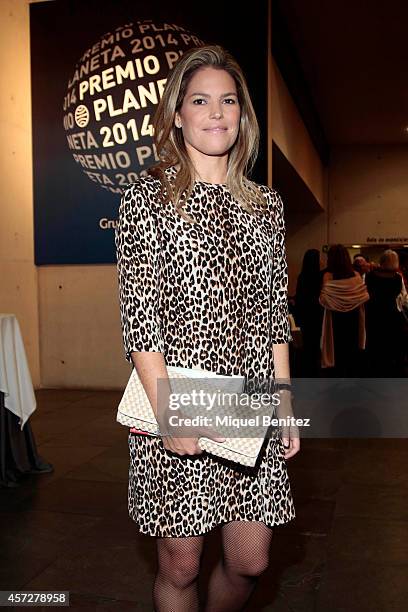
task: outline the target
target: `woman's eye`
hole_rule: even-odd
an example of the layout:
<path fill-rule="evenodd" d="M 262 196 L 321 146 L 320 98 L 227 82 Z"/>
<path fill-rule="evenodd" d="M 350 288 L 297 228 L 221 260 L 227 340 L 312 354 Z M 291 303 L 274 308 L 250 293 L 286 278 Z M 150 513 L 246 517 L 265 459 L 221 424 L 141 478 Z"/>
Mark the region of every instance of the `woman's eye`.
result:
<path fill-rule="evenodd" d="M 198 98 L 193 100 L 193 104 L 202 105 L 200 104 L 205 103 L 205 99 L 201 98 Z"/>
<path fill-rule="evenodd" d="M 238 101 L 234 98 L 227 98 L 223 100 L 225 101 L 223 102 L 226 102 L 228 104 L 236 104 L 237 102 Z"/>

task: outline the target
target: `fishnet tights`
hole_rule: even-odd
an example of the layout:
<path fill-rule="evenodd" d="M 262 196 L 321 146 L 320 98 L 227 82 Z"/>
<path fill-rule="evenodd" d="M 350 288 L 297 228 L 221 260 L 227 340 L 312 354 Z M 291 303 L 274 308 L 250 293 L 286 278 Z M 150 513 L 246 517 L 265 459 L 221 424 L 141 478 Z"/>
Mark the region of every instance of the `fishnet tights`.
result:
<path fill-rule="evenodd" d="M 222 526 L 223 551 L 224 555 L 216 567 L 210 579 L 206 610 L 206 612 L 240 612 L 248 600 L 255 586 L 258 576 L 264 572 L 268 565 L 269 557 L 269 551 L 272 535 L 272 529 L 259 522 L 248 522 L 234 521 Z"/>
<path fill-rule="evenodd" d="M 269 551 L 273 530 L 259 522 L 234 521 L 222 526 L 223 558 L 215 568 L 210 580 L 205 612 L 240 612 L 250 597 L 258 578 L 268 567 Z M 159 566 L 153 589 L 155 612 L 198 612 L 198 594 L 197 585 L 204 540 L 204 536 L 183 538 L 157 538 L 158 561 Z"/>
<path fill-rule="evenodd" d="M 204 536 L 194 536 L 182 538 L 157 538 L 158 569 L 153 588 L 153 599 L 156 612 L 196 612 L 198 608 L 198 591 L 197 586 Z"/>

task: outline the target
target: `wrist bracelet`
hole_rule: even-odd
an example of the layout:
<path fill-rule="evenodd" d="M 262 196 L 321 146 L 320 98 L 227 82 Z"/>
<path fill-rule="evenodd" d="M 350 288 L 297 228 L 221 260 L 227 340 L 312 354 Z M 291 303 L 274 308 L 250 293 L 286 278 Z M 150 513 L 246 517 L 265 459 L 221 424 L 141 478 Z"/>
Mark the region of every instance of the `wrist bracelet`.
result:
<path fill-rule="evenodd" d="M 276 386 L 277 391 L 281 391 L 286 390 L 292 392 L 292 385 L 288 383 L 276 383 L 275 388 Z"/>

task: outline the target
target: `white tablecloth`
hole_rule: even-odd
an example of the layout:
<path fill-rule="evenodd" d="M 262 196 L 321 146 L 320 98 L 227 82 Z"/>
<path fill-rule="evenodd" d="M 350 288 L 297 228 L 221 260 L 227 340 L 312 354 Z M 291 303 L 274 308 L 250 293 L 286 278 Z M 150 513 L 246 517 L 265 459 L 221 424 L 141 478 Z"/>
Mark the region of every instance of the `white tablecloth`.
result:
<path fill-rule="evenodd" d="M 22 430 L 24 425 L 36 408 L 36 401 L 19 325 L 16 317 L 12 314 L 4 314 L 0 313 L 0 389 L 5 395 L 5 407 L 20 419 L 19 424 Z"/>

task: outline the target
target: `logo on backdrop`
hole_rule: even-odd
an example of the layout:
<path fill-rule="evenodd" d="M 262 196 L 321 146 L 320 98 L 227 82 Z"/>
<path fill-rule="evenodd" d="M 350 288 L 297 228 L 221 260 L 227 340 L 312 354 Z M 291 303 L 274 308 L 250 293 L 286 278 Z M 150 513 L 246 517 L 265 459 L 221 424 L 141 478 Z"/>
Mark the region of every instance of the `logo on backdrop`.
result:
<path fill-rule="evenodd" d="M 69 81 L 63 104 L 63 125 L 66 132 L 67 143 L 74 160 L 89 179 L 104 189 L 119 194 L 125 185 L 145 174 L 147 170 L 157 159 L 152 139 L 153 133 L 151 120 L 163 92 L 168 72 L 185 50 L 203 44 L 202 40 L 182 27 L 176 25 L 146 20 L 121 26 L 103 36 L 81 56 Z"/>

